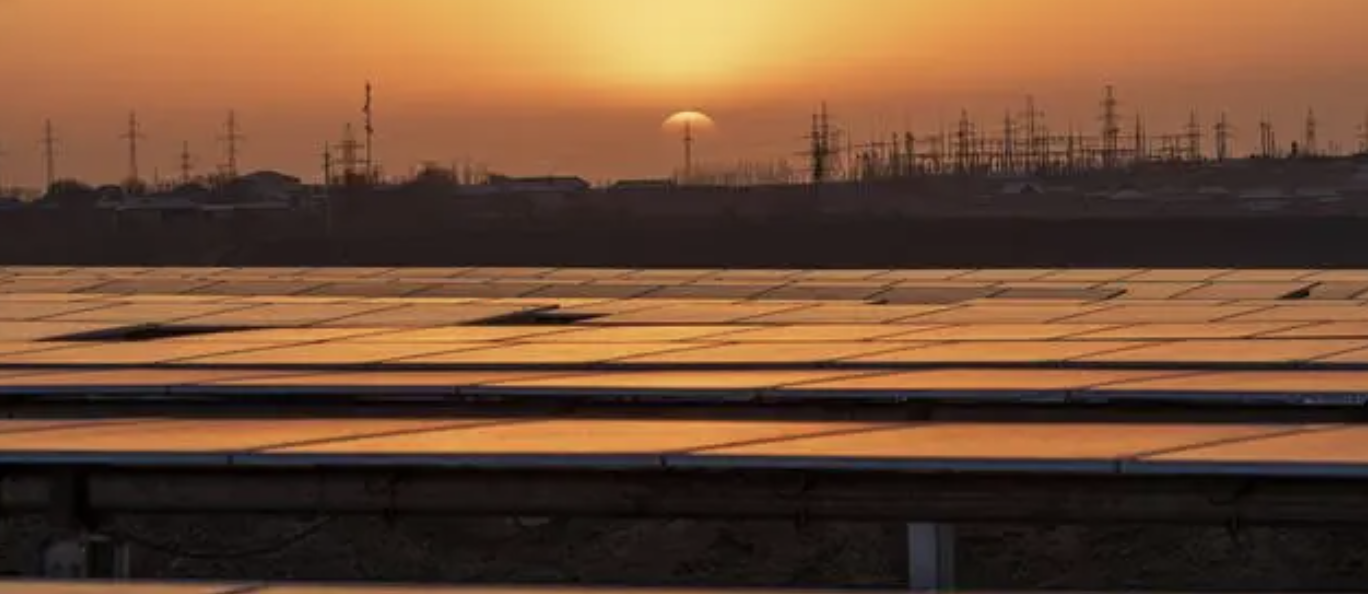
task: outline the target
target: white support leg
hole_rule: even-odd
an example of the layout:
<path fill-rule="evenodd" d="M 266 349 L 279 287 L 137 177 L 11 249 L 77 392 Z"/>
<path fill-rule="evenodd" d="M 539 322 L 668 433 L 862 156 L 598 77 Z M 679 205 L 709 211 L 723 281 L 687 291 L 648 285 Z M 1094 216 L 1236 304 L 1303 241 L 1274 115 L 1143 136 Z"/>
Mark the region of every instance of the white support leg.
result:
<path fill-rule="evenodd" d="M 925 592 L 948 591 L 954 589 L 955 555 L 955 538 L 953 526 L 945 524 L 925 523 L 914 523 L 907 526 L 909 586 L 912 591 Z"/>

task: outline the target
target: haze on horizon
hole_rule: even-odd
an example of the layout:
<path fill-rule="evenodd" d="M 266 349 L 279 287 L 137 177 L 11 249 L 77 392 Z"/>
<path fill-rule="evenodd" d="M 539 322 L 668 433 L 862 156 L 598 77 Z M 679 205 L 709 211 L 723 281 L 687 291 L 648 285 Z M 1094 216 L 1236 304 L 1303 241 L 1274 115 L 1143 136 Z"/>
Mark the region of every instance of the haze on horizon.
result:
<path fill-rule="evenodd" d="M 316 178 L 323 142 L 337 140 L 344 122 L 360 122 L 363 83 L 374 81 L 378 160 L 395 174 L 420 162 L 474 159 L 511 174 L 575 173 L 591 179 L 667 175 L 678 162 L 678 144 L 660 131 L 659 122 L 676 111 L 699 107 L 716 119 L 721 131 L 700 140 L 697 153 L 702 161 L 788 158 L 801 149 L 810 111 L 823 99 L 858 141 L 906 127 L 929 132 L 954 120 L 962 106 L 993 127 L 1033 93 L 1053 128 L 1094 128 L 1101 86 L 1116 84 L 1126 114 L 1142 108 L 1152 130 L 1177 130 L 1195 108 L 1208 120 L 1224 109 L 1236 124 L 1241 153 L 1257 143 L 1257 119 L 1267 112 L 1285 140 L 1297 137 L 1307 108 L 1316 108 L 1323 138 L 1353 148 L 1355 129 L 1368 112 L 1368 54 L 1356 41 L 1368 8 L 1361 0 L 196 0 L 0 0 L 0 70 L 6 89 L 0 108 L 0 183 L 34 185 L 42 178 L 40 139 L 43 118 L 52 118 L 61 139 L 58 175 L 113 182 L 125 172 L 123 124 L 134 108 L 143 120 L 142 170 L 173 174 L 182 142 L 190 142 L 201 171 L 221 162 L 221 123 L 230 107 L 239 113 L 244 129 L 243 169 L 272 168 Z"/>

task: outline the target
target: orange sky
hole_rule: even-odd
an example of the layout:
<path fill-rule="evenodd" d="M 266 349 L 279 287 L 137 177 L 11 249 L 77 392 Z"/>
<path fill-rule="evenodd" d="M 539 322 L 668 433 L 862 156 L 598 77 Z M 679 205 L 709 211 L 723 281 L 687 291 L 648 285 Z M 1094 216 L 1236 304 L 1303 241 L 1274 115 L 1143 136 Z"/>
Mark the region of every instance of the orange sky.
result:
<path fill-rule="evenodd" d="M 0 0 L 0 151 L 0 183 L 36 183 L 41 177 L 39 140 L 43 118 L 52 117 L 62 140 L 59 174 L 106 180 L 121 177 L 126 161 L 119 135 L 128 110 L 136 108 L 144 121 L 143 170 L 172 174 L 181 142 L 189 141 L 206 169 L 222 160 L 215 138 L 227 109 L 238 110 L 247 138 L 241 155 L 244 168 L 275 167 L 313 177 L 322 143 L 337 137 L 345 120 L 358 121 L 362 83 L 368 78 L 376 83 L 377 154 L 392 172 L 426 159 L 446 162 L 468 156 L 513 174 L 576 173 L 593 179 L 667 174 L 677 160 L 678 146 L 657 127 L 672 111 L 699 106 L 723 126 L 698 144 L 700 159 L 782 156 L 801 150 L 809 110 L 824 97 L 857 139 L 905 124 L 930 131 L 965 107 L 995 123 L 1028 92 L 1037 95 L 1053 126 L 1093 126 L 1099 87 L 1115 83 L 1128 110 L 1144 108 L 1152 128 L 1178 128 L 1191 107 L 1208 114 L 1227 109 L 1241 130 L 1241 147 L 1253 146 L 1259 114 L 1269 112 L 1281 123 L 1281 137 L 1291 140 L 1306 108 L 1314 106 L 1324 122 L 1321 137 L 1350 145 L 1368 106 L 1368 52 L 1356 38 L 1368 17 L 1366 0 Z"/>

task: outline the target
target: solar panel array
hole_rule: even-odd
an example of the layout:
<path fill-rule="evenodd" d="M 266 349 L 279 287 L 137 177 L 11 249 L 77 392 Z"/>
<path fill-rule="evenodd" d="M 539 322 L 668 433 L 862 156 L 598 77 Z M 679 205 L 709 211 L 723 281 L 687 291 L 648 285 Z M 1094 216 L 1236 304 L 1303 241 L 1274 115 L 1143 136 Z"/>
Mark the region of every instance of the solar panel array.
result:
<path fill-rule="evenodd" d="M 765 407 L 821 401 L 884 405 L 926 402 L 1086 406 L 1111 405 L 1362 407 L 1368 400 L 1368 272 L 1300 270 L 747 270 L 64 268 L 0 268 L 0 396 L 28 404 L 90 398 L 192 403 L 208 400 L 329 402 L 386 401 L 707 402 Z M 260 466 L 397 465 L 601 468 L 787 468 L 1129 473 L 1242 472 L 1331 475 L 1368 473 L 1359 427 L 1349 424 L 1154 422 L 1041 423 L 1022 418 L 986 424 L 945 419 L 918 421 L 666 418 L 664 414 L 617 418 L 578 414 L 277 419 L 169 418 L 155 414 L 49 419 L 13 412 L 0 423 L 0 465 L 79 464 Z"/>

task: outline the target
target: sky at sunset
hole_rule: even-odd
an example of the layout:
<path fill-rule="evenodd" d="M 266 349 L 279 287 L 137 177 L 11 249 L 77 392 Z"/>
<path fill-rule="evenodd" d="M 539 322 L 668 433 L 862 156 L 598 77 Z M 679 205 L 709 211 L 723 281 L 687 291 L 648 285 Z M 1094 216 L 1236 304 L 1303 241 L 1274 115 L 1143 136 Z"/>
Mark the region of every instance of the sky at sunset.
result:
<path fill-rule="evenodd" d="M 511 174 L 578 174 L 591 179 L 667 175 L 680 159 L 678 141 L 661 131 L 660 122 L 676 111 L 698 108 L 712 115 L 721 127 L 698 140 L 700 160 L 785 157 L 802 150 L 810 112 L 823 98 L 858 141 L 909 126 L 928 132 L 954 120 L 962 107 L 994 126 L 1029 93 L 1036 96 L 1052 127 L 1095 127 L 1101 86 L 1115 84 L 1127 114 L 1142 108 L 1152 130 L 1178 129 L 1194 107 L 1209 118 L 1225 109 L 1237 126 L 1241 149 L 1255 146 L 1259 116 L 1271 113 L 1284 140 L 1295 137 L 1307 108 L 1314 107 L 1322 121 L 1321 139 L 1351 146 L 1368 109 L 1368 49 L 1357 39 L 1368 16 L 1366 0 L 0 0 L 0 184 L 37 184 L 42 178 L 40 137 L 44 118 L 51 118 L 61 139 L 58 175 L 113 181 L 127 169 L 121 133 L 129 110 L 136 109 L 144 124 L 142 171 L 174 174 L 182 141 L 189 141 L 203 170 L 223 161 L 218 135 L 228 109 L 237 110 L 243 128 L 242 169 L 273 168 L 317 178 L 322 144 L 338 138 L 345 121 L 359 124 L 364 81 L 374 82 L 378 159 L 394 174 L 421 162 L 474 159 Z"/>

